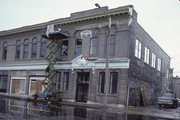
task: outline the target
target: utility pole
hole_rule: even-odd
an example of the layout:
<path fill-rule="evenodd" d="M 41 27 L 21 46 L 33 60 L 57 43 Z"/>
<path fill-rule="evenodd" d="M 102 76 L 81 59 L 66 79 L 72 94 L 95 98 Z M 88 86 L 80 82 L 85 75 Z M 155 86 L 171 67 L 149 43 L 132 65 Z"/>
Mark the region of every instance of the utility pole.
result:
<path fill-rule="evenodd" d="M 106 11 L 104 11 L 101 6 L 97 3 L 96 2 L 95 6 L 103 10 L 104 13 L 107 17 L 108 19 L 108 27 L 106 40 L 106 44 L 105 57 L 106 61 L 105 72 L 105 83 L 104 87 L 105 85 L 104 90 L 104 105 L 107 105 L 107 95 L 109 90 L 108 89 L 109 77 L 110 79 L 109 74 L 109 44 L 108 46 L 110 36 L 111 22 L 111 16 L 106 13 Z"/>

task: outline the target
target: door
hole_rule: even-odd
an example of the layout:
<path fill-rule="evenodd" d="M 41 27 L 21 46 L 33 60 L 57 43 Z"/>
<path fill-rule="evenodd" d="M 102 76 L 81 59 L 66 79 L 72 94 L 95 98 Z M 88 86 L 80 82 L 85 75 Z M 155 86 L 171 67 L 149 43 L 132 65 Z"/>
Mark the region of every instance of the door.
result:
<path fill-rule="evenodd" d="M 77 75 L 77 81 L 76 96 L 76 101 L 79 102 L 87 102 L 88 98 L 89 84 L 89 72 L 78 72 Z"/>

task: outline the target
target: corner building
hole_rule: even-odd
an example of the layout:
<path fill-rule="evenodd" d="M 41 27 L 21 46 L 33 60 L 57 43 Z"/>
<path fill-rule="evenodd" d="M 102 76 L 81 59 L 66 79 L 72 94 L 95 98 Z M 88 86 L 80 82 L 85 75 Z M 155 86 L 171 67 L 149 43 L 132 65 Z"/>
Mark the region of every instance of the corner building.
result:
<path fill-rule="evenodd" d="M 72 13 L 70 17 L 58 19 L 43 23 L 0 32 L 0 94 L 23 97 L 21 96 L 27 97 L 35 93 L 39 93 L 43 91 L 42 81 L 45 79 L 46 75 L 44 71 L 47 66 L 46 56 L 48 55 L 47 46 L 51 41 L 41 37 L 41 29 L 53 24 L 54 26 L 54 30 L 61 29 L 61 31 L 69 36 L 67 39 L 62 39 L 57 42 L 58 50 L 56 53 L 57 61 L 55 65 L 57 72 L 54 78 L 56 84 L 55 89 L 63 91 L 63 101 L 78 102 L 82 102 L 94 104 L 103 104 L 106 97 L 107 104 L 122 105 L 130 105 L 137 106 L 145 103 L 154 104 L 158 95 L 164 92 L 168 89 L 170 64 L 170 58 L 142 27 L 137 23 L 137 14 L 132 5 L 112 9 L 108 9 L 108 7 L 104 7 L 80 12 Z M 109 77 L 107 80 L 107 87 L 105 87 L 106 49 L 108 45 L 109 62 L 108 66 L 109 70 Z M 109 22 L 108 17 L 111 17 L 111 28 L 108 27 Z"/>

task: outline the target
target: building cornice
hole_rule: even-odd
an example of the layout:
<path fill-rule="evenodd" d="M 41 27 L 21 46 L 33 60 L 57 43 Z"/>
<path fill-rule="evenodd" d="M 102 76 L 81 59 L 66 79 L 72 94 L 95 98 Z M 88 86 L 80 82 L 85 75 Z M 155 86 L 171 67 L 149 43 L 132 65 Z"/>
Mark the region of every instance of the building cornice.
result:
<path fill-rule="evenodd" d="M 126 6 L 125 6 L 113 9 L 110 9 L 106 11 L 103 11 L 89 15 L 88 14 L 84 16 L 80 17 L 72 17 L 72 16 L 70 17 L 58 19 L 47 22 L 42 23 L 28 26 L 26 26 L 14 29 L 2 31 L 0 31 L 0 36 L 5 36 L 7 35 L 20 33 L 24 32 L 28 32 L 36 30 L 40 30 L 42 28 L 46 27 L 47 25 L 54 24 L 61 24 L 61 25 L 77 23 L 81 22 L 86 21 L 97 19 L 103 18 L 108 16 L 112 16 L 125 15 L 131 16 L 132 14 L 129 9 L 134 7 L 130 5 Z M 95 9 L 99 9 L 101 8 L 97 8 Z"/>

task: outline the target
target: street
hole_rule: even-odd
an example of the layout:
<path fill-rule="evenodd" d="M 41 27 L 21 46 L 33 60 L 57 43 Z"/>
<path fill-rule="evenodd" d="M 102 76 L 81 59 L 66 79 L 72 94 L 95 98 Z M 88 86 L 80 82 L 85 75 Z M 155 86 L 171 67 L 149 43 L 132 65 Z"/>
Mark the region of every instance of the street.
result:
<path fill-rule="evenodd" d="M 96 108 L 76 107 L 64 105 L 51 105 L 34 102 L 29 102 L 22 100 L 2 98 L 0 98 L 0 119 L 3 120 L 54 120 L 58 119 L 63 120 L 171 120 L 180 119 L 175 113 L 179 114 L 180 112 L 179 108 L 175 109 L 163 109 L 159 110 L 157 106 L 157 108 L 152 107 L 148 108 L 131 108 L 131 107 L 124 111 L 122 110 L 117 110 Z M 158 111 L 161 112 L 165 113 L 165 115 L 161 114 L 162 113 L 157 113 Z M 160 114 L 163 116 L 158 116 L 158 114 Z M 174 119 L 172 115 L 176 115 L 174 117 Z"/>

